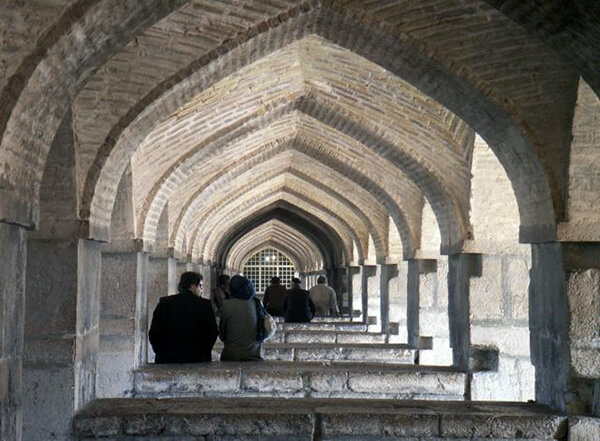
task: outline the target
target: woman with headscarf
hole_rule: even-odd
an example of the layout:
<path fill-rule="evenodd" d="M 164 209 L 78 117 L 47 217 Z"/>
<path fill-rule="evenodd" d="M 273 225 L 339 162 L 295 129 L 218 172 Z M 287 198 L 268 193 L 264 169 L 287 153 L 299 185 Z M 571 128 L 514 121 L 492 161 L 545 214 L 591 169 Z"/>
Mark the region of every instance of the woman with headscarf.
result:
<path fill-rule="evenodd" d="M 243 276 L 237 275 L 232 277 L 229 284 L 230 298 L 224 301 L 221 309 L 220 338 L 225 343 L 221 356 L 221 361 L 238 361 L 261 360 L 261 343 L 264 338 L 262 327 L 257 325 L 264 319 L 264 308 L 255 301 L 255 292 L 253 284 Z"/>

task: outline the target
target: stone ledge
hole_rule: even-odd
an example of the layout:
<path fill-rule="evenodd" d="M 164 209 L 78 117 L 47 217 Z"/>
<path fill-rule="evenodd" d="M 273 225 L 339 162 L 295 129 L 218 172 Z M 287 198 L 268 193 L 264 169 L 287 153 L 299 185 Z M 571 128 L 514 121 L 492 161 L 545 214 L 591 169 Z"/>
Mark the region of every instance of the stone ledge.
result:
<path fill-rule="evenodd" d="M 414 364 L 417 350 L 405 344 L 366 344 L 308 343 L 301 344 L 291 343 L 265 343 L 262 348 L 262 357 L 269 361 L 289 361 L 310 362 L 345 361 L 360 362 L 358 361 L 397 364 Z M 219 360 L 223 345 L 219 342 L 213 349 L 213 360 Z"/>
<path fill-rule="evenodd" d="M 442 402 L 378 400 L 289 399 L 239 398 L 234 399 L 202 398 L 154 399 L 97 399 L 81 410 L 74 418 L 73 429 L 76 440 L 108 439 L 125 441 L 129 439 L 160 440 L 273 440 L 277 439 L 296 440 L 417 440 L 525 440 L 534 441 L 565 439 L 568 418 L 552 413 L 545 407 L 533 404 L 462 402 Z"/>
<path fill-rule="evenodd" d="M 134 375 L 135 395 L 139 397 L 175 398 L 184 396 L 207 397 L 229 396 L 236 397 L 244 396 L 293 398 L 306 397 L 321 398 L 408 399 L 463 400 L 467 374 L 445 367 L 422 367 L 369 363 L 332 363 L 328 364 L 307 362 L 224 362 L 192 365 L 150 365 L 137 370 Z"/>

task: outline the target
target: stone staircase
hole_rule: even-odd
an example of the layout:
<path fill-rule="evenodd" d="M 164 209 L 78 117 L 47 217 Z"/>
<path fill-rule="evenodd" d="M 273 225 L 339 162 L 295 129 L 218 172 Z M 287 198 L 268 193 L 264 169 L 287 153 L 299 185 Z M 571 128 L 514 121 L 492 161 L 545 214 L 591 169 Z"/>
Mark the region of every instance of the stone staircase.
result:
<path fill-rule="evenodd" d="M 147 365 L 135 370 L 133 398 L 96 400 L 80 411 L 73 421 L 75 440 L 85 441 L 97 439 L 128 441 L 138 440 L 153 441 L 316 440 L 356 441 L 371 440 L 441 441 L 448 440 L 522 440 L 537 441 L 562 438 L 566 423 L 565 417 L 557 416 L 540 406 L 523 404 L 488 404 L 468 402 L 469 374 L 450 367 L 418 366 L 419 352 L 431 350 L 431 340 L 424 339 L 419 348 L 391 342 L 390 335 L 370 332 L 367 325 L 347 318 L 324 318 L 305 324 L 288 324 L 279 322 L 276 337 L 263 345 L 263 362 L 221 362 L 181 365 Z M 212 358 L 218 360 L 222 345 L 219 341 Z"/>

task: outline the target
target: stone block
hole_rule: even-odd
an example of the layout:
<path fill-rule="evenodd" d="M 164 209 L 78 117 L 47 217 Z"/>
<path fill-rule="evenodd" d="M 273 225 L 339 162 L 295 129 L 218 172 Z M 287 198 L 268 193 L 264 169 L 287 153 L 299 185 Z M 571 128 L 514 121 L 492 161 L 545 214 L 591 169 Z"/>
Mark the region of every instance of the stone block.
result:
<path fill-rule="evenodd" d="M 166 427 L 166 422 L 164 416 L 156 415 L 134 415 L 136 416 L 125 417 L 123 423 L 123 433 L 127 435 L 145 436 L 152 435 L 157 435 L 163 432 Z"/>
<path fill-rule="evenodd" d="M 293 394 L 302 394 L 303 388 L 303 380 L 301 375 L 296 371 L 278 371 L 274 369 L 264 372 L 253 372 L 249 371 L 242 374 L 242 379 L 241 383 L 244 390 L 251 391 L 271 393 L 275 392 L 286 395 Z"/>
<path fill-rule="evenodd" d="M 291 332 L 287 332 L 286 335 L 286 343 L 335 343 L 336 338 L 336 334 L 332 332 Z"/>
<path fill-rule="evenodd" d="M 310 389 L 313 391 L 323 393 L 336 393 L 341 392 L 347 389 L 348 375 L 346 371 L 340 371 L 326 372 L 313 372 L 310 376 Z"/>
<path fill-rule="evenodd" d="M 264 359 L 268 360 L 295 361 L 295 350 L 292 348 L 275 348 L 264 345 L 262 349 L 262 355 Z"/>
<path fill-rule="evenodd" d="M 211 434 L 215 436 L 263 436 L 299 436 L 312 434 L 313 424 L 313 416 L 302 414 L 286 414 L 266 412 L 257 413 L 240 411 L 231 414 L 205 415 L 201 414 L 189 415 L 178 417 L 168 417 L 166 432 L 170 435 L 206 435 Z"/>
<path fill-rule="evenodd" d="M 600 270 L 594 269 L 591 269 L 580 272 L 569 273 L 567 287 L 570 313 L 571 317 L 570 324 L 570 335 L 572 339 L 581 339 L 592 338 L 600 335 Z"/>
<path fill-rule="evenodd" d="M 337 336 L 337 343 L 342 344 L 384 344 L 386 339 L 386 336 L 382 334 L 370 333 L 339 333 Z"/>
<path fill-rule="evenodd" d="M 387 373 L 381 372 L 359 373 L 350 372 L 348 381 L 349 387 L 352 391 L 364 393 L 380 393 L 404 395 L 419 394 L 440 394 L 452 396 L 459 400 L 463 398 L 465 390 L 465 374 L 461 373 L 441 372 L 442 373 L 428 372 L 412 372 L 408 373 L 396 372 Z"/>
<path fill-rule="evenodd" d="M 484 256 L 482 259 L 482 273 L 481 277 L 470 278 L 470 308 L 473 321 L 482 320 L 497 319 L 504 317 L 505 311 L 504 299 L 502 283 L 502 259 L 495 257 L 490 257 Z"/>
<path fill-rule="evenodd" d="M 109 416 L 105 417 L 99 416 L 98 417 L 88 418 L 75 418 L 73 422 L 73 431 L 76 436 L 80 437 L 99 438 L 117 435 L 121 434 L 121 418 L 114 416 Z"/>
<path fill-rule="evenodd" d="M 350 436 L 354 439 L 368 439 L 365 437 L 374 437 L 374 439 L 396 439 L 396 437 L 432 437 L 438 434 L 438 417 L 435 415 L 387 413 L 370 413 L 366 408 L 364 413 L 345 412 L 333 413 L 323 413 L 322 418 L 322 434 L 324 439 L 343 439 Z"/>
<path fill-rule="evenodd" d="M 471 340 L 473 344 L 487 346 L 493 346 L 498 348 L 501 354 L 505 354 L 515 356 L 529 356 L 530 350 L 529 330 L 527 327 L 511 326 L 491 326 L 473 325 L 471 329 Z"/>
<path fill-rule="evenodd" d="M 586 347 L 581 348 L 572 344 L 570 352 L 571 354 L 571 364 L 576 375 L 586 378 L 600 378 L 600 338 L 594 345 L 590 344 Z"/>
<path fill-rule="evenodd" d="M 568 441 L 583 441 L 600 440 L 600 418 L 584 417 L 569 417 L 569 434 Z"/>
<path fill-rule="evenodd" d="M 495 414 L 491 415 L 464 414 L 466 415 L 441 415 L 440 432 L 441 437 L 474 439 L 479 438 L 520 439 L 561 439 L 566 435 L 567 425 L 567 417 L 553 416 L 527 415 L 528 416 Z"/>
<path fill-rule="evenodd" d="M 497 348 L 491 347 L 479 346 L 475 345 L 470 348 L 469 367 L 470 371 L 498 371 L 498 361 L 499 357 Z"/>
<path fill-rule="evenodd" d="M 507 263 L 507 272 L 504 276 L 506 281 L 506 288 L 510 297 L 512 317 L 518 320 L 527 320 L 529 316 L 529 266 L 528 259 L 522 258 L 511 258 Z"/>

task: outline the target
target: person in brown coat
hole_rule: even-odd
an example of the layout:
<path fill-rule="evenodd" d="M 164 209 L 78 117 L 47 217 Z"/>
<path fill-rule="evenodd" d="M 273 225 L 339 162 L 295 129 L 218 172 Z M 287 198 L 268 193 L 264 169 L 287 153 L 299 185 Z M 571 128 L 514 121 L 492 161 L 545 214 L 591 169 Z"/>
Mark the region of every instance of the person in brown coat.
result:
<path fill-rule="evenodd" d="M 285 296 L 286 292 L 285 286 L 281 285 L 279 277 L 276 276 L 271 279 L 271 283 L 269 287 L 265 290 L 263 301 L 265 307 L 268 313 L 273 316 L 282 316 L 283 314 L 282 308 L 283 304 L 283 300 Z"/>

